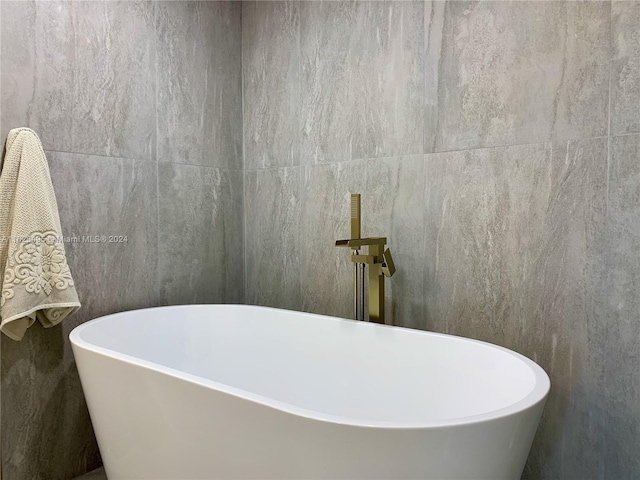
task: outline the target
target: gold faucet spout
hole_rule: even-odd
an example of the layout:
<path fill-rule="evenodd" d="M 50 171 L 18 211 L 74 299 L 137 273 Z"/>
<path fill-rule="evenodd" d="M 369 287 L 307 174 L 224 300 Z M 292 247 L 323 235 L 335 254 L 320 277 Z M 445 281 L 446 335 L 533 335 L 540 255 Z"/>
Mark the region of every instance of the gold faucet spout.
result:
<path fill-rule="evenodd" d="M 387 241 L 387 237 L 372 237 L 368 238 L 360 238 L 352 239 L 338 240 L 335 242 L 335 246 L 340 246 L 349 247 L 353 249 L 359 249 L 364 246 L 377 246 L 379 245 L 384 246 Z"/>

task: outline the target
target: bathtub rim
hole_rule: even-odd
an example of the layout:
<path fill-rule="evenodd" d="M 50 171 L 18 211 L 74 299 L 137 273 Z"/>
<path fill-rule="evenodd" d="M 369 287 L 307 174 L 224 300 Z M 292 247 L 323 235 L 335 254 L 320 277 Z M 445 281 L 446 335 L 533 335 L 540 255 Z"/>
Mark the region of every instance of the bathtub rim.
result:
<path fill-rule="evenodd" d="M 190 304 L 186 305 L 174 305 L 134 309 L 101 316 L 78 325 L 69 333 L 72 349 L 79 348 L 106 357 L 120 361 L 210 389 L 270 408 L 311 420 L 362 428 L 403 429 L 425 429 L 448 428 L 493 421 L 522 413 L 546 402 L 550 389 L 550 379 L 542 367 L 524 355 L 504 347 L 487 342 L 470 338 L 403 327 L 366 322 L 338 317 L 277 308 L 239 304 Z M 321 317 L 328 320 L 359 323 L 374 328 L 388 328 L 425 336 L 453 338 L 462 342 L 470 342 L 497 349 L 518 359 L 532 370 L 535 380 L 535 384 L 530 392 L 523 398 L 505 407 L 475 415 L 438 420 L 420 421 L 385 421 L 356 419 L 317 411 L 301 407 L 179 370 L 111 349 L 92 344 L 81 338 L 81 334 L 84 329 L 113 317 L 118 317 L 137 312 L 195 307 L 216 307 L 216 306 L 290 312 L 307 317 Z"/>

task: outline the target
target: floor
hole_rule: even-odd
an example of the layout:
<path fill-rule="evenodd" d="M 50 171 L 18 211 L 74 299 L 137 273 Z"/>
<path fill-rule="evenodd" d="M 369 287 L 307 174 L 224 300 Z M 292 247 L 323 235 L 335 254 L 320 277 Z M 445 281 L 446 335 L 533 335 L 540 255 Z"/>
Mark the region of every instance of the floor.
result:
<path fill-rule="evenodd" d="M 94 470 L 80 477 L 78 477 L 74 480 L 107 480 L 107 479 L 104 468 L 101 468 Z"/>

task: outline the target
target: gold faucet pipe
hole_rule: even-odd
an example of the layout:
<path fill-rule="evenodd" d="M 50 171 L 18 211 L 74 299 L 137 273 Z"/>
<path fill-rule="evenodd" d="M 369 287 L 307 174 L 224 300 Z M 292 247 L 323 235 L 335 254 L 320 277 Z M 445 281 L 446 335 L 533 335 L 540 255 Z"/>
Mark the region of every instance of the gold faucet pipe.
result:
<path fill-rule="evenodd" d="M 361 289 L 360 287 L 361 295 L 361 320 L 364 321 L 365 319 L 365 264 L 361 262 L 360 267 L 360 275 Z M 356 265 L 357 267 L 357 262 Z"/>
<path fill-rule="evenodd" d="M 354 278 L 353 299 L 354 319 L 357 320 L 359 319 L 358 298 L 358 264 L 354 262 Z M 358 251 L 356 249 L 352 255 L 357 255 Z"/>
<path fill-rule="evenodd" d="M 379 245 L 371 245 L 369 248 L 369 255 L 374 257 L 374 263 L 369 266 L 369 321 L 377 323 L 385 323 L 384 286 L 384 277 L 381 270 L 381 258 L 382 253 Z"/>

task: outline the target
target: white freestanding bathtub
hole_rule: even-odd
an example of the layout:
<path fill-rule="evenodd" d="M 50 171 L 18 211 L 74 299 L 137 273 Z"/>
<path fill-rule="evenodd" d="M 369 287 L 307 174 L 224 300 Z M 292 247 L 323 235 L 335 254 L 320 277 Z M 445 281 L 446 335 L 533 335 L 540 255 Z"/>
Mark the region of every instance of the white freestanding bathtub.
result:
<path fill-rule="evenodd" d="M 201 305 L 154 308 L 110 315 L 86 323 L 72 330 L 70 338 L 108 479 L 309 479 L 516 479 L 520 478 L 551 383 L 546 374 L 535 362 L 504 348 L 458 337 L 276 309 L 236 305 Z"/>

